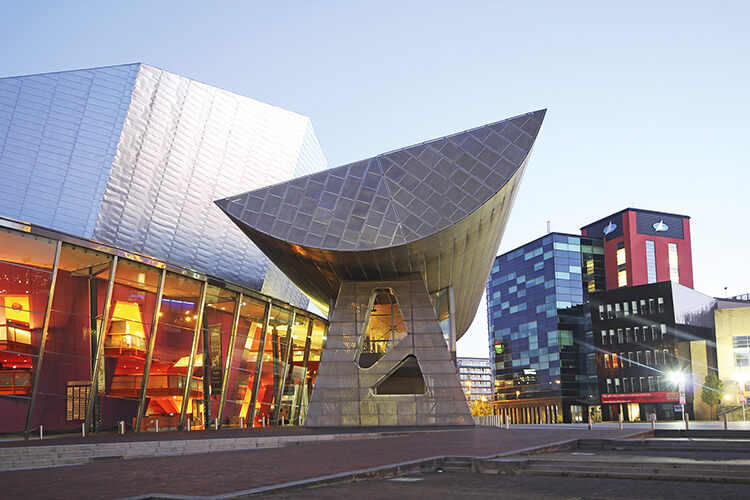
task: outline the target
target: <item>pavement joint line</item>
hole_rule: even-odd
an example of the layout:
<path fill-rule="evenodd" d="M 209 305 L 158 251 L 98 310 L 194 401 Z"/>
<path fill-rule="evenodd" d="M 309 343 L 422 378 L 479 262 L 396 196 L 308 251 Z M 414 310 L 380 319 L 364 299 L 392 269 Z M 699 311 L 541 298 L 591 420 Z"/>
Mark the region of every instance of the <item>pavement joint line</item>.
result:
<path fill-rule="evenodd" d="M 469 456 L 447 455 L 424 458 L 344 472 L 319 476 L 288 482 L 274 484 L 207 497 L 175 496 L 170 497 L 156 493 L 124 498 L 119 500 L 158 500 L 170 498 L 181 500 L 234 500 L 253 497 L 268 494 L 301 489 L 320 485 L 324 485 L 355 481 L 359 479 L 369 479 L 393 477 L 403 474 L 412 473 L 416 470 L 422 470 L 426 467 L 432 466 L 440 468 L 445 461 L 452 459 L 484 460 L 517 453 L 526 453 L 537 450 L 544 450 L 549 448 L 577 442 L 581 438 L 574 438 L 553 443 L 517 450 L 502 454 L 493 454 L 485 456 Z M 636 432 L 623 437 L 632 437 L 651 433 L 647 432 Z"/>

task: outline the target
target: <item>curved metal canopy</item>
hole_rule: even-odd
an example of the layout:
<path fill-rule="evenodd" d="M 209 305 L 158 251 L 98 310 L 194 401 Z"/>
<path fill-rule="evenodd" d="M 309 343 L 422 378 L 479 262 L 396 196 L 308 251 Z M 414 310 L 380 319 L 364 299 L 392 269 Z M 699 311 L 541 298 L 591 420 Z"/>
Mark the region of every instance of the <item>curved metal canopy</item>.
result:
<path fill-rule="evenodd" d="M 468 329 L 475 315 L 527 161 L 546 111 L 540 110 L 380 155 L 375 157 L 216 201 L 218 205 L 283 272 L 324 311 L 336 296 L 342 280 L 374 280 L 389 279 L 416 272 L 421 273 L 431 293 L 453 286 L 457 339 Z"/>

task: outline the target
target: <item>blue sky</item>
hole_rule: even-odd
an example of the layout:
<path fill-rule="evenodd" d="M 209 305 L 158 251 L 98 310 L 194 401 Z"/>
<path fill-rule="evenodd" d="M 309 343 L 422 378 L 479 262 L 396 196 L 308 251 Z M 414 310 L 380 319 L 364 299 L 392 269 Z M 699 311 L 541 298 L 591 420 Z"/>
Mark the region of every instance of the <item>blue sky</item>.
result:
<path fill-rule="evenodd" d="M 495 1 L 261 2 L 121 1 L 22 2 L 6 0 L 0 4 L 0 77 L 140 61 L 310 116 L 331 167 L 540 108 L 549 108 L 499 252 L 505 252 L 545 233 L 548 219 L 555 231 L 578 232 L 580 226 L 630 206 L 691 215 L 695 289 L 711 295 L 750 293 L 750 237 L 746 228 L 750 218 L 750 29 L 750 2 L 692 2 L 511 2 Z M 459 355 L 487 355 L 486 313 L 481 307 L 476 321 L 459 345 Z"/>

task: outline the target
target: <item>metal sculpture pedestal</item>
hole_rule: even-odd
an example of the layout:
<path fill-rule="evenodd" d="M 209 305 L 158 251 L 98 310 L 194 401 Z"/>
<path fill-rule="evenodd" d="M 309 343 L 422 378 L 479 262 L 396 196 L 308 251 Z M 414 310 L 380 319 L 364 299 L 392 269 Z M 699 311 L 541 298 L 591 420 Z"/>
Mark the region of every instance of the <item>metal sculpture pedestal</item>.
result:
<path fill-rule="evenodd" d="M 344 281 L 331 312 L 327 339 L 311 398 L 305 426 L 401 426 L 474 425 L 458 376 L 424 281 L 419 273 L 403 278 L 379 281 Z M 406 336 L 391 344 L 387 351 L 371 366 L 363 368 L 359 362 L 373 295 L 379 290 L 389 290 L 395 298 L 406 329 Z M 376 392 L 396 371 L 408 365 L 412 374 L 421 372 L 424 382 L 418 393 L 381 394 Z M 398 380 L 391 384 L 399 393 Z M 403 388 L 409 392 L 412 385 L 406 384 Z"/>

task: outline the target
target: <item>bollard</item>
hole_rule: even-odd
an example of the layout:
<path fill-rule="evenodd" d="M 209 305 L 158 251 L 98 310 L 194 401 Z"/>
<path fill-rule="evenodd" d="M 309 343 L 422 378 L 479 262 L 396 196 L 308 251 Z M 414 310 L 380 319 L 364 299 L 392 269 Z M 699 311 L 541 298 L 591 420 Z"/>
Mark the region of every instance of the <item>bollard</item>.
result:
<path fill-rule="evenodd" d="M 125 424 L 122 420 L 118 422 L 119 432 L 122 435 L 126 434 L 125 433 Z"/>
<path fill-rule="evenodd" d="M 43 438 L 43 425 L 40 425 L 39 433 L 39 437 L 41 441 Z"/>
<path fill-rule="evenodd" d="M 262 427 L 265 427 L 266 422 L 266 418 L 265 415 L 262 419 Z"/>
<path fill-rule="evenodd" d="M 623 428 L 623 417 L 622 413 L 619 413 L 618 416 L 619 426 L 619 430 L 622 430 Z"/>
<path fill-rule="evenodd" d="M 510 415 L 506 415 L 505 424 L 505 429 L 508 430 L 510 425 Z"/>
<path fill-rule="evenodd" d="M 244 428 L 244 419 L 243 417 L 239 417 L 239 424 L 240 428 Z"/>
<path fill-rule="evenodd" d="M 159 431 L 159 420 L 157 420 L 159 419 L 155 420 L 155 432 L 158 433 Z"/>
<path fill-rule="evenodd" d="M 215 419 L 214 424 L 215 430 L 218 430 L 219 428 L 219 423 L 218 419 L 219 418 Z"/>
<path fill-rule="evenodd" d="M 728 420 L 726 412 L 723 416 L 724 426 L 724 430 L 728 430 Z"/>
<path fill-rule="evenodd" d="M 655 426 L 656 422 L 655 420 L 651 420 L 651 430 L 654 431 L 655 431 Z"/>
<path fill-rule="evenodd" d="M 191 420 L 189 417 L 187 420 L 187 426 L 186 428 L 189 433 L 191 430 Z"/>
<path fill-rule="evenodd" d="M 686 411 L 684 415 L 685 417 L 685 429 L 688 430 L 689 430 L 689 422 L 690 418 L 688 413 L 687 415 Z"/>
<path fill-rule="evenodd" d="M 86 434 L 85 423 L 82 423 L 81 425 L 82 437 L 86 437 Z"/>

